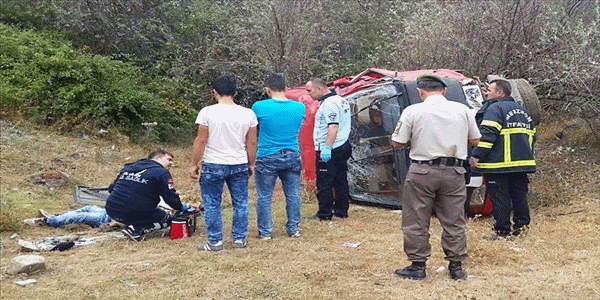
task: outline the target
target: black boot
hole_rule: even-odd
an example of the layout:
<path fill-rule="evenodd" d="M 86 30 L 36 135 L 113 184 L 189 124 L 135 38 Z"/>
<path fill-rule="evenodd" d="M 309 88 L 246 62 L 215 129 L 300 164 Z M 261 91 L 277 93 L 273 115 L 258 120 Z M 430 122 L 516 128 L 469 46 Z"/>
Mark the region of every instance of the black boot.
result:
<path fill-rule="evenodd" d="M 411 265 L 402 269 L 396 269 L 395 274 L 401 277 L 416 280 L 422 280 L 426 277 L 425 266 L 425 262 L 413 262 Z"/>
<path fill-rule="evenodd" d="M 459 261 L 451 261 L 448 266 L 450 277 L 455 280 L 459 280 L 467 278 L 467 276 L 462 267 L 462 263 Z"/>

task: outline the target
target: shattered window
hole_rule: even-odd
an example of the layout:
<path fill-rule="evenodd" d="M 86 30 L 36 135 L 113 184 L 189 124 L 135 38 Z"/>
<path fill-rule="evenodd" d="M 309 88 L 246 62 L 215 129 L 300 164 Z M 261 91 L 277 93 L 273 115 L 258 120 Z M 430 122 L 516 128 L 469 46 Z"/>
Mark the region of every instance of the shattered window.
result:
<path fill-rule="evenodd" d="M 393 84 L 372 87 L 366 90 L 360 91 L 346 97 L 350 104 L 353 114 L 350 140 L 352 145 L 352 157 L 348 163 L 349 170 L 348 175 L 351 197 L 355 200 L 394 206 L 400 206 L 400 183 L 404 181 L 407 166 L 405 150 L 394 149 L 391 145 L 391 135 L 401 114 L 402 109 L 407 105 Z M 400 174 L 400 181 L 396 178 Z"/>

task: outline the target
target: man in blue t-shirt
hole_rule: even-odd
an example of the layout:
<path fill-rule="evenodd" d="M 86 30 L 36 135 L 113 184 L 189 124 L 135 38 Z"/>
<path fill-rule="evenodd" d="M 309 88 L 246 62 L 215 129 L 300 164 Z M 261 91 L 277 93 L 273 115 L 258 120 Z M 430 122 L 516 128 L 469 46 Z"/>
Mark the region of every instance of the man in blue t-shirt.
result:
<path fill-rule="evenodd" d="M 271 239 L 273 228 L 271 209 L 272 196 L 277 178 L 280 177 L 286 199 L 287 222 L 285 228 L 289 237 L 300 237 L 299 227 L 301 212 L 301 173 L 302 167 L 300 157 L 298 135 L 305 113 L 305 107 L 302 103 L 285 98 L 285 78 L 279 74 L 271 74 L 265 81 L 265 92 L 271 98 L 254 103 L 252 108 L 258 120 L 258 146 L 255 170 L 255 179 L 257 194 L 256 210 L 257 214 L 258 239 L 266 240 Z"/>
<path fill-rule="evenodd" d="M 320 105 L 316 113 L 313 136 L 317 158 L 316 166 L 317 172 L 317 196 L 319 204 L 319 211 L 309 219 L 330 220 L 334 216 L 341 218 L 347 218 L 349 205 L 349 190 L 347 176 L 347 162 L 351 156 L 352 149 L 348 140 L 351 128 L 351 114 L 348 102 L 344 98 L 329 90 L 325 82 L 320 79 L 313 79 L 305 85 L 307 91 L 312 98 L 319 101 Z M 335 198 L 333 193 L 335 189 Z"/>

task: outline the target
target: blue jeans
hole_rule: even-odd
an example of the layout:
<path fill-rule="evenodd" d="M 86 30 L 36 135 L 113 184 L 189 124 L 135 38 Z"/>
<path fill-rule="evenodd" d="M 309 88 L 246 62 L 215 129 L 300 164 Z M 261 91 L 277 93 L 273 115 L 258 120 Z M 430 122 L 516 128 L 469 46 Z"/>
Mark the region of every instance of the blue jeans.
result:
<path fill-rule="evenodd" d="M 222 227 L 222 217 L 221 206 L 223 187 L 226 182 L 231 196 L 233 209 L 232 234 L 233 241 L 245 239 L 248 233 L 248 184 L 249 176 L 247 164 L 233 165 L 207 164 L 203 164 L 200 180 L 201 193 L 205 210 L 204 215 L 206 230 L 208 237 L 208 242 L 214 244 L 223 240 Z"/>
<path fill-rule="evenodd" d="M 255 179 L 257 194 L 256 210 L 257 216 L 257 225 L 259 233 L 264 236 L 272 236 L 273 226 L 271 210 L 272 196 L 277 178 L 279 177 L 281 181 L 286 199 L 286 204 L 287 222 L 285 227 L 288 234 L 293 234 L 298 231 L 301 215 L 301 174 L 302 166 L 299 153 L 289 149 L 285 149 L 274 154 L 257 159 L 255 170 Z"/>
<path fill-rule="evenodd" d="M 167 228 L 171 224 L 172 216 L 166 213 L 163 209 L 157 208 L 151 211 L 128 211 L 126 212 L 114 210 L 109 207 L 106 209 L 108 216 L 112 219 L 125 225 L 130 225 L 143 232 L 147 233 L 155 230 Z"/>
<path fill-rule="evenodd" d="M 83 223 L 93 227 L 97 227 L 104 223 L 108 223 L 112 220 L 108 216 L 105 209 L 94 205 L 89 205 L 74 211 L 68 211 L 64 213 L 54 216 L 48 217 L 46 223 L 52 227 L 56 227 L 65 225 L 73 223 Z"/>

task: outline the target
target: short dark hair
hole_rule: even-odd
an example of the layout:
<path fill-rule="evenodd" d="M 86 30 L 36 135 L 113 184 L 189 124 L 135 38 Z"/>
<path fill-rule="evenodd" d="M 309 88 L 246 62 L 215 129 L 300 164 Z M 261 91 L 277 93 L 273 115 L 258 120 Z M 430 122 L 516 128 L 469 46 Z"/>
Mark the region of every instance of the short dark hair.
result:
<path fill-rule="evenodd" d="M 153 159 L 159 157 L 161 157 L 167 155 L 172 156 L 170 157 L 174 158 L 173 154 L 170 153 L 170 152 L 160 149 L 158 149 L 153 151 L 148 154 L 147 159 Z"/>
<path fill-rule="evenodd" d="M 281 74 L 273 73 L 266 78 L 265 81 L 264 85 L 274 91 L 279 92 L 284 91 L 286 86 L 284 76 Z"/>
<path fill-rule="evenodd" d="M 328 87 L 325 81 L 319 78 L 313 78 L 309 80 L 314 85 L 316 85 L 328 89 Z"/>
<path fill-rule="evenodd" d="M 234 96 L 236 92 L 236 82 L 234 78 L 230 76 L 222 76 L 215 78 L 212 83 L 212 88 L 220 95 Z"/>
<path fill-rule="evenodd" d="M 444 89 L 445 87 L 446 86 L 442 83 L 438 81 L 428 80 L 424 81 L 421 81 L 417 83 L 417 88 L 430 92 L 431 91 L 440 91 Z"/>
<path fill-rule="evenodd" d="M 503 92 L 505 96 L 510 96 L 512 91 L 510 83 L 506 80 L 500 79 L 495 79 L 490 82 L 490 86 L 493 83 L 495 83 L 498 88 Z"/>

